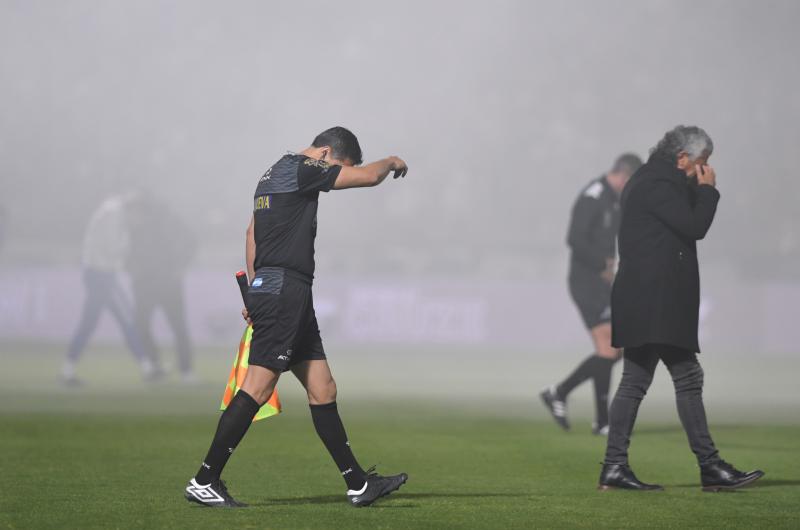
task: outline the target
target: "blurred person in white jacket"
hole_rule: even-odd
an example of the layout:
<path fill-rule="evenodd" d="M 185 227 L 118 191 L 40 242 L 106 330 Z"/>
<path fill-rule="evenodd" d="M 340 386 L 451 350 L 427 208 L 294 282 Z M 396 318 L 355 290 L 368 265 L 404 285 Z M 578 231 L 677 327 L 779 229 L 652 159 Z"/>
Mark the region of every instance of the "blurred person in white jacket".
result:
<path fill-rule="evenodd" d="M 133 306 L 120 281 L 120 274 L 123 269 L 130 242 L 125 210 L 132 194 L 113 195 L 104 200 L 89 221 L 84 237 L 82 258 L 83 278 L 86 294 L 78 324 L 67 351 L 61 375 L 62 382 L 68 385 L 80 385 L 81 381 L 77 376 L 77 364 L 104 311 L 108 310 L 117 322 L 129 347 L 141 369 L 143 377 L 147 380 L 158 378 L 160 374 L 151 361 L 135 328 L 133 320 Z"/>

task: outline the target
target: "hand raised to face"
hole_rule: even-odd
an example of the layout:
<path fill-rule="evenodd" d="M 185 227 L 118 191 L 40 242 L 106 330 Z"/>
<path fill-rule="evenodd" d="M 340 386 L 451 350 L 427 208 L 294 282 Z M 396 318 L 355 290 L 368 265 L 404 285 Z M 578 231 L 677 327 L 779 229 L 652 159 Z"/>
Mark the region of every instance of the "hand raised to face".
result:
<path fill-rule="evenodd" d="M 714 169 L 709 165 L 695 165 L 697 180 L 699 185 L 709 185 L 715 188 L 716 184 L 716 174 Z"/>

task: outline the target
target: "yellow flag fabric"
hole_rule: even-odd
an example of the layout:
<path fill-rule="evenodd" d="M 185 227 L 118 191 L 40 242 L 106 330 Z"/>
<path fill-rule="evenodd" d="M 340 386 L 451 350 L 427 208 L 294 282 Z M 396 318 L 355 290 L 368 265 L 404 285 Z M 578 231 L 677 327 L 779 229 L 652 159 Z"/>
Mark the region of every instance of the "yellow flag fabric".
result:
<path fill-rule="evenodd" d="M 222 399 L 220 410 L 225 410 L 232 399 L 243 383 L 248 367 L 248 361 L 253 328 L 249 324 L 243 335 Z M 256 421 L 281 413 L 281 404 L 279 398 L 277 389 L 276 388 L 269 400 L 260 409 L 252 421 Z"/>

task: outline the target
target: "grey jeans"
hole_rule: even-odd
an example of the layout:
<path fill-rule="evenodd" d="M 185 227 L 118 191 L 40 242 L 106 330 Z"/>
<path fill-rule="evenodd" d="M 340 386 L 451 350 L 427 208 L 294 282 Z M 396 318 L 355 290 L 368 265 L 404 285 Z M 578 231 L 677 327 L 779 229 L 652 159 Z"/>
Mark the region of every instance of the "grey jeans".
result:
<path fill-rule="evenodd" d="M 650 344 L 639 347 L 625 349 L 622 380 L 611 405 L 610 412 L 609 434 L 605 458 L 606 464 L 628 464 L 628 449 L 639 406 L 652 381 L 656 366 L 660 359 L 667 366 L 674 384 L 678 413 L 692 450 L 701 466 L 719 460 L 718 452 L 709 433 L 702 397 L 703 379 L 703 371 L 694 352 L 673 346 L 656 344 Z"/>

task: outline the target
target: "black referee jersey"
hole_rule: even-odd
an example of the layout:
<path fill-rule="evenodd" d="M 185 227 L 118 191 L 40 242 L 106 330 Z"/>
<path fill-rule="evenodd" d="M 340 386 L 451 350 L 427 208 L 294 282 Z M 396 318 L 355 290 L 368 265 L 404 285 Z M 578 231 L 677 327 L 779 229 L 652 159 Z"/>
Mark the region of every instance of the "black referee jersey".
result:
<path fill-rule="evenodd" d="M 620 219 L 619 198 L 607 183 L 604 175 L 593 180 L 583 189 L 573 205 L 567 240 L 571 250 L 570 263 L 570 277 L 599 276 L 606 267 L 607 259 L 616 257 L 616 237 L 619 229 Z"/>

